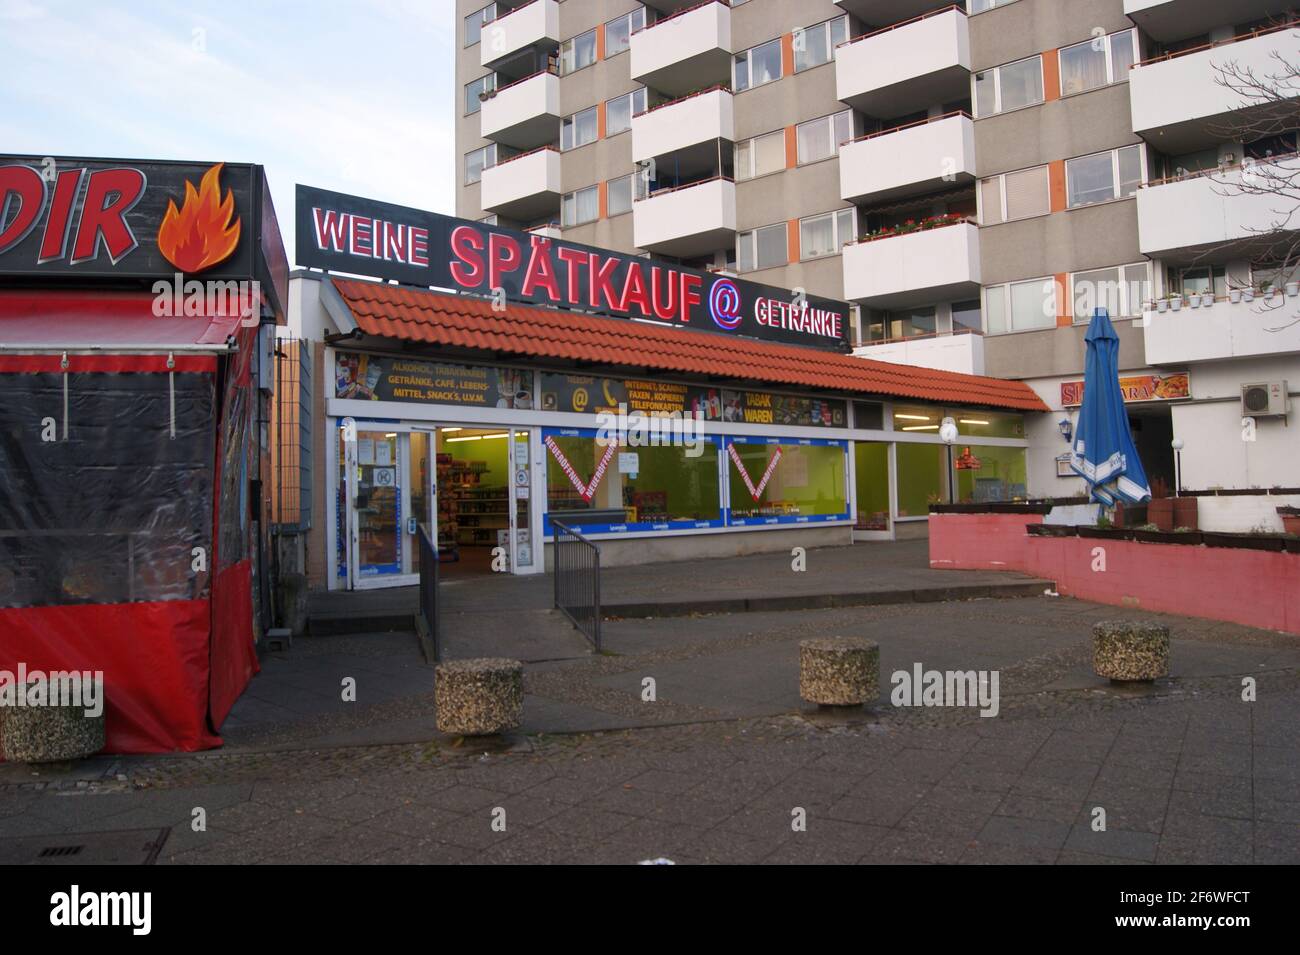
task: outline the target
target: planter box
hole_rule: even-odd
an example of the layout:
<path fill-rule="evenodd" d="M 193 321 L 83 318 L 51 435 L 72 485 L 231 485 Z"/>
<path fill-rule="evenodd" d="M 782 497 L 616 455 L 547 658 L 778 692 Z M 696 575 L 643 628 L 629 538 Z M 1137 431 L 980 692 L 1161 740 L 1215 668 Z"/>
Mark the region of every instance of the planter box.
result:
<path fill-rule="evenodd" d="M 1085 525 L 1080 525 L 1077 529 L 1078 537 L 1098 538 L 1116 540 L 1133 540 L 1134 528 L 1110 527 L 1100 527 Z"/>
<path fill-rule="evenodd" d="M 1215 547 L 1260 550 L 1265 551 L 1284 551 L 1285 538 L 1278 536 L 1268 536 L 1246 533 L 1212 532 L 1203 532 L 1203 541 L 1207 546 Z"/>
<path fill-rule="evenodd" d="M 1035 524 L 1027 526 L 1026 530 L 1030 535 L 1048 537 L 1070 537 L 1077 536 L 1077 527 L 1070 525 Z"/>
<path fill-rule="evenodd" d="M 1172 499 L 1173 503 L 1173 528 L 1185 527 L 1197 530 L 1199 517 L 1198 508 L 1198 502 L 1196 498 L 1179 496 Z"/>
<path fill-rule="evenodd" d="M 1199 545 L 1203 543 L 1203 535 L 1198 531 L 1182 532 L 1159 530 L 1151 531 L 1138 528 L 1134 530 L 1133 539 L 1138 542 L 1149 543 L 1160 543 L 1184 545 Z"/>
<path fill-rule="evenodd" d="M 1154 498 L 1147 504 L 1147 522 L 1154 524 L 1160 531 L 1172 531 L 1175 526 L 1174 519 L 1174 498 Z"/>

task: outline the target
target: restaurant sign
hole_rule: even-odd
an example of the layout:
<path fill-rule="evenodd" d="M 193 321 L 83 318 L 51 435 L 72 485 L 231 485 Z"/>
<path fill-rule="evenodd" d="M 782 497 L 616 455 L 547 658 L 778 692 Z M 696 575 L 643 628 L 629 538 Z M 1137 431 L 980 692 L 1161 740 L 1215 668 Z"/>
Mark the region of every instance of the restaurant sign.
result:
<path fill-rule="evenodd" d="M 201 275 L 203 280 L 256 280 L 279 315 L 287 303 L 288 263 L 263 169 L 256 165 L 0 155 L 0 278 L 12 276 L 63 281 L 69 279 L 168 279 Z"/>
<path fill-rule="evenodd" d="M 1189 374 L 1184 372 L 1165 376 L 1149 375 L 1122 377 L 1118 380 L 1126 403 L 1179 399 L 1190 397 Z M 1082 404 L 1084 389 L 1084 380 L 1061 382 L 1060 389 L 1062 407 L 1078 406 Z"/>
<path fill-rule="evenodd" d="M 618 412 L 620 404 L 629 412 L 699 417 L 706 421 L 817 427 L 846 427 L 846 405 L 843 401 L 759 392 L 741 391 L 653 380 L 542 373 L 541 410 L 583 413 Z"/>
<path fill-rule="evenodd" d="M 510 301 L 586 311 L 610 317 L 650 321 L 670 327 L 848 351 L 849 304 L 686 267 L 676 264 L 548 238 L 540 235 L 300 185 L 296 203 L 296 258 L 298 266 L 370 276 L 410 285 L 461 290 Z"/>

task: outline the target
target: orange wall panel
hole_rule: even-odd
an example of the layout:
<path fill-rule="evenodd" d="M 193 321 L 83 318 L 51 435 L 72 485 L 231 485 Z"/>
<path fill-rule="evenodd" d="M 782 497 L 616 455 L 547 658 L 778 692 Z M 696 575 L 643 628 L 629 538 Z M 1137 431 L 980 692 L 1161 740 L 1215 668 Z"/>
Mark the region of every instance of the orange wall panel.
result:
<path fill-rule="evenodd" d="M 1065 160 L 1056 160 L 1048 163 L 1050 211 L 1054 213 L 1064 211 L 1067 206 L 1067 197 L 1065 171 Z"/>
<path fill-rule="evenodd" d="M 596 27 L 596 60 L 600 61 L 605 59 L 605 26 L 602 24 Z"/>
<path fill-rule="evenodd" d="M 1055 282 L 1057 316 L 1056 323 L 1058 327 L 1069 326 L 1073 323 L 1072 304 L 1069 298 L 1069 288 L 1068 273 L 1058 273 L 1054 276 Z"/>
<path fill-rule="evenodd" d="M 797 164 L 797 147 L 796 128 L 788 125 L 785 129 L 785 148 L 786 168 L 794 168 Z"/>
<path fill-rule="evenodd" d="M 795 70 L 793 40 L 793 33 L 788 33 L 781 35 L 782 76 L 790 76 L 794 74 Z"/>
<path fill-rule="evenodd" d="M 606 136 L 606 102 L 601 102 L 597 104 L 598 118 L 598 138 L 603 140 Z"/>
<path fill-rule="evenodd" d="M 607 185 L 607 181 L 602 181 L 598 183 L 598 214 L 599 218 L 604 219 L 608 217 L 607 208 L 608 204 Z"/>
<path fill-rule="evenodd" d="M 1060 98 L 1059 62 L 1058 50 L 1052 49 L 1042 53 L 1044 92 L 1045 101 L 1050 102 Z"/>
<path fill-rule="evenodd" d="M 798 262 L 800 258 L 800 243 L 799 222 L 796 218 L 787 221 L 787 253 L 789 262 Z"/>

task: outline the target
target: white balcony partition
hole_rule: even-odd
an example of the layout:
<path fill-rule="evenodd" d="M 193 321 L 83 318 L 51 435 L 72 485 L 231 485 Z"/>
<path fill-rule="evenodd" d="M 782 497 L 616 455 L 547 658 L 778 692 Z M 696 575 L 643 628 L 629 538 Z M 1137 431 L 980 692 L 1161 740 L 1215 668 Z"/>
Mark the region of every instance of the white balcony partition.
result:
<path fill-rule="evenodd" d="M 484 138 L 520 149 L 529 149 L 557 140 L 560 118 L 560 106 L 559 77 L 552 73 L 544 72 L 514 83 L 497 91 L 482 103 L 480 111 L 481 134 Z"/>
<path fill-rule="evenodd" d="M 978 227 L 964 220 L 958 224 L 860 242 L 845 247 L 842 257 L 844 297 L 875 308 L 898 308 L 978 295 L 981 283 Z"/>
<path fill-rule="evenodd" d="M 839 164 L 841 199 L 854 202 L 873 202 L 934 191 L 947 185 L 972 181 L 975 171 L 974 126 L 972 119 L 963 112 L 893 131 L 872 135 L 841 146 Z"/>
<path fill-rule="evenodd" d="M 561 177 L 561 155 L 556 149 L 542 148 L 507 160 L 483 171 L 481 182 L 481 204 L 483 209 L 510 218 L 528 220 L 550 213 L 558 214 L 562 192 Z"/>
<path fill-rule="evenodd" d="M 669 95 L 680 95 L 718 83 L 730 83 L 732 50 L 730 7 L 720 2 L 710 2 L 661 20 L 633 34 L 630 41 L 630 75 L 634 81 Z"/>
<path fill-rule="evenodd" d="M 969 77 L 971 64 L 967 16 L 957 8 L 941 11 L 848 41 L 837 48 L 835 59 L 837 99 L 875 116 L 897 116 L 925 109 L 934 104 L 965 98 L 970 95 Z"/>
<path fill-rule="evenodd" d="M 715 89 L 658 106 L 632 118 L 632 159 L 638 162 L 718 139 L 735 141 L 733 95 L 725 89 Z"/>
<path fill-rule="evenodd" d="M 696 255 L 734 242 L 736 227 L 735 183 L 729 180 L 713 179 L 704 182 L 668 190 L 635 201 L 633 205 L 633 240 L 637 247 L 658 253 L 679 256 Z"/>

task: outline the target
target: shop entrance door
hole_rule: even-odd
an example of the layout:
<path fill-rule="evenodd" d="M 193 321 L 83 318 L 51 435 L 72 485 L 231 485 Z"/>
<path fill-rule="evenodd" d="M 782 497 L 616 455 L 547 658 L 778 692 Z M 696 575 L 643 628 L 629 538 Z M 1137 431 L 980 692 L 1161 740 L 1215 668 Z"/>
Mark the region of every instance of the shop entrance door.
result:
<path fill-rule="evenodd" d="M 410 576 L 403 564 L 409 548 L 404 525 L 402 500 L 404 486 L 402 442 L 396 432 L 372 430 L 353 424 L 342 429 L 340 448 L 340 479 L 343 541 L 340 576 L 346 577 L 350 589 L 360 589 L 397 585 Z"/>

